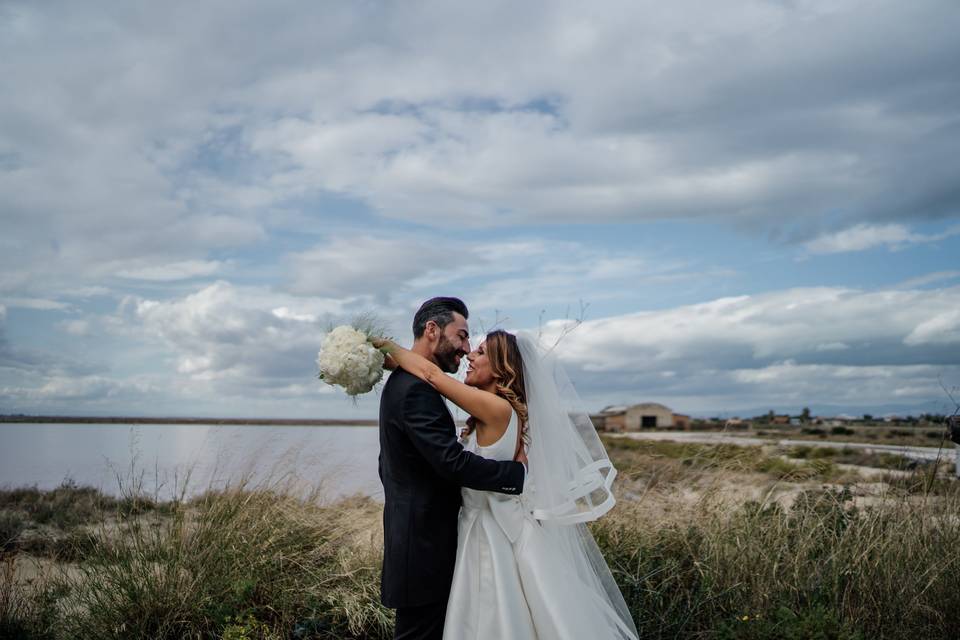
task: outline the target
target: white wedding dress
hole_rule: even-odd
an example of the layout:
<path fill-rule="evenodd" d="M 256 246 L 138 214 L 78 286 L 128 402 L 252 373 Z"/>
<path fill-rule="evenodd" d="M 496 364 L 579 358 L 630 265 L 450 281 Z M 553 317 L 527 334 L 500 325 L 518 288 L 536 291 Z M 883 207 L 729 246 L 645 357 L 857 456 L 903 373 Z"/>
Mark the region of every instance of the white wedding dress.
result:
<path fill-rule="evenodd" d="M 463 505 L 460 516 L 457 558 L 445 621 L 444 638 L 449 640 L 490 639 L 511 640 L 581 640 L 585 638 L 637 638 L 630 619 L 626 623 L 611 604 L 602 585 L 591 576 L 596 567 L 578 567 L 575 559 L 581 551 L 571 548 L 569 534 L 579 535 L 577 546 L 584 534 L 596 548 L 583 523 L 559 525 L 534 519 L 531 506 L 525 497 L 478 491 L 464 488 L 462 492 Z M 514 413 L 503 436 L 491 446 L 477 446 L 475 432 L 464 440 L 464 448 L 484 457 L 499 460 L 513 460 L 517 441 L 518 419 Z"/>

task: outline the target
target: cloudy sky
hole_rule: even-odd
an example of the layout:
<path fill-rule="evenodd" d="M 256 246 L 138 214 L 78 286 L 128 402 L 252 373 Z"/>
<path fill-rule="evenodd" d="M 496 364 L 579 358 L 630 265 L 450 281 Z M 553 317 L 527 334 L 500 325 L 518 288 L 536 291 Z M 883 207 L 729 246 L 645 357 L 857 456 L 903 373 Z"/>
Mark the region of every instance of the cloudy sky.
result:
<path fill-rule="evenodd" d="M 316 352 L 326 328 L 359 312 L 376 311 L 407 342 L 412 311 L 431 295 L 460 295 L 469 303 L 474 334 L 492 326 L 538 330 L 553 341 L 571 317 L 586 320 L 557 347 L 588 407 L 653 400 L 694 415 L 811 408 L 826 412 L 945 411 L 949 405 L 940 385 L 960 385 L 960 8 L 955 1 L 803 0 L 704 2 L 373 2 L 36 3 L 0 2 L 0 355 L 0 412 L 317 417 L 376 416 L 375 396 L 355 404 L 314 381 Z"/>

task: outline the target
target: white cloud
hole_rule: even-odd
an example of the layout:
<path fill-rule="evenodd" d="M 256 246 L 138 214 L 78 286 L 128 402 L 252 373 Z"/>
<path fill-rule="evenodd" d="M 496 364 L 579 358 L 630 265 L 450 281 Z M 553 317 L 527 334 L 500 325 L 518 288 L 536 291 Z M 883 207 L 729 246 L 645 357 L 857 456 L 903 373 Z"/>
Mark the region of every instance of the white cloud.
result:
<path fill-rule="evenodd" d="M 58 295 L 65 297 L 85 299 L 100 296 L 107 296 L 111 295 L 111 290 L 106 287 L 97 285 L 88 286 L 64 289 L 64 290 L 58 292 Z"/>
<path fill-rule="evenodd" d="M 960 366 L 903 365 L 897 366 L 852 366 L 813 364 L 800 365 L 790 359 L 761 368 L 731 371 L 732 381 L 752 390 L 745 396 L 763 397 L 784 405 L 808 404 L 812 402 L 864 407 L 877 406 L 898 402 L 930 403 L 937 400 L 940 393 L 939 380 L 941 376 L 960 374 Z"/>
<path fill-rule="evenodd" d="M 588 321 L 571 336 L 564 350 L 567 358 L 596 370 L 641 368 L 685 361 L 705 363 L 740 362 L 768 363 L 772 360 L 805 357 L 821 359 L 841 351 L 844 359 L 853 358 L 851 351 L 857 351 L 860 357 L 869 359 L 873 349 L 876 357 L 908 361 L 913 348 L 960 339 L 942 331 L 956 322 L 951 310 L 960 307 L 960 287 L 931 291 L 888 290 L 869 292 L 847 289 L 822 287 L 788 290 L 749 296 L 719 299 L 699 304 Z M 562 324 L 548 325 L 548 337 L 558 334 Z M 937 331 L 925 331 L 930 326 L 939 327 Z"/>
<path fill-rule="evenodd" d="M 875 225 L 861 224 L 846 230 L 820 237 L 807 243 L 806 248 L 812 253 L 840 253 L 854 251 L 860 251 L 884 245 L 891 246 L 898 246 L 915 241 L 916 236 L 910 233 L 906 226 L 897 224 L 879 226 Z"/>
<path fill-rule="evenodd" d="M 132 380 L 124 381 L 97 375 L 75 377 L 49 377 L 43 385 L 33 389 L 23 389 L 5 388 L 0 391 L 0 395 L 8 395 L 19 396 L 35 402 L 92 400 L 101 401 L 126 393 L 132 392 L 143 398 L 159 389 L 141 380 Z"/>
<path fill-rule="evenodd" d="M 576 317 L 578 303 L 595 304 L 617 300 L 629 301 L 633 304 L 646 304 L 644 297 L 658 285 L 666 283 L 688 283 L 698 286 L 708 286 L 734 278 L 738 274 L 732 269 L 705 268 L 695 263 L 688 263 L 659 255 L 649 255 L 635 251 L 615 251 L 591 244 L 575 242 L 543 241 L 535 243 L 510 243 L 479 245 L 473 248 L 473 267 L 477 269 L 480 285 L 469 289 L 470 308 L 515 312 L 564 304 L 572 306 L 571 315 Z"/>
<path fill-rule="evenodd" d="M 289 256 L 292 291 L 299 294 L 349 297 L 376 294 L 385 295 L 404 286 L 412 279 L 455 269 L 459 259 L 456 245 L 434 238 L 429 239 L 377 237 L 368 235 L 359 235 L 348 237 L 336 237 L 323 244 Z"/>
<path fill-rule="evenodd" d="M 380 172 L 387 156 L 419 142 L 428 132 L 427 127 L 414 117 L 372 113 L 346 114 L 338 120 L 307 121 L 302 119 L 287 119 L 279 121 L 253 135 L 251 145 L 252 151 L 272 153 L 282 151 L 323 181 L 321 185 L 333 191 L 364 191 L 367 180 Z"/>
<path fill-rule="evenodd" d="M 947 1 L 917 4 L 880 1 L 865 12 L 859 0 L 834 3 L 828 11 L 806 4 L 737 2 L 718 9 L 692 1 L 663 3 L 610 1 L 599 11 L 586 11 L 581 3 L 481 3 L 456 10 L 428 1 L 389 6 L 215 3 L 193 8 L 188 25 L 158 5 L 108 12 L 83 10 L 68 3 L 17 4 L 6 8 L 0 51 L 0 91 L 15 98 L 0 105 L 0 189 L 5 195 L 0 253 L 0 287 L 12 291 L 91 283 L 117 271 L 175 278 L 168 265 L 211 264 L 210 251 L 264 241 L 274 225 L 340 214 L 310 208 L 316 197 L 343 194 L 389 217 L 435 225 L 512 224 L 709 217 L 779 229 L 785 224 L 820 229 L 822 217 L 841 211 L 848 222 L 955 215 L 954 112 L 957 15 Z M 896 241 L 898 230 L 890 226 L 879 241 Z M 275 44 L 249 47 L 251 40 Z"/>
<path fill-rule="evenodd" d="M 165 379 L 143 374 L 116 376 L 94 373 L 65 373 L 40 374 L 36 371 L 20 371 L 16 377 L 6 376 L 0 367 L 0 406 L 31 414 L 51 415 L 154 415 L 166 413 L 170 415 L 182 414 L 183 395 L 171 402 L 170 388 Z"/>
<path fill-rule="evenodd" d="M 319 319 L 315 315 L 308 313 L 298 313 L 286 307 L 279 307 L 272 310 L 273 315 L 284 320 L 289 319 L 304 322 L 315 323 Z"/>
<path fill-rule="evenodd" d="M 928 285 L 934 283 L 952 280 L 960 278 L 960 271 L 951 270 L 928 273 L 924 275 L 909 279 L 899 284 L 897 288 L 903 288 L 908 289 Z"/>
<path fill-rule="evenodd" d="M 849 345 L 842 342 L 832 342 L 819 344 L 815 347 L 815 351 L 841 351 L 849 349 Z"/>
<path fill-rule="evenodd" d="M 217 380 L 234 387 L 288 384 L 293 378 L 309 379 L 315 367 L 313 360 L 325 330 L 318 318 L 343 312 L 343 308 L 339 302 L 317 299 L 304 299 L 251 287 L 239 287 L 220 281 L 181 298 L 168 301 L 140 300 L 132 301 L 135 317 L 131 320 L 139 324 L 148 335 L 158 338 L 172 350 L 176 371 L 197 380 Z"/>
<path fill-rule="evenodd" d="M 130 348 L 154 340 L 166 357 L 150 364 L 173 374 L 171 394 L 256 396 L 264 387 L 297 392 L 304 351 L 324 317 L 373 306 L 399 319 L 420 296 L 455 287 L 479 310 L 529 309 L 581 297 L 649 307 L 647 285 L 671 283 L 707 287 L 738 275 L 731 270 L 549 238 L 526 225 L 682 218 L 692 226 L 705 219 L 805 240 L 829 224 L 840 230 L 805 245 L 815 255 L 930 243 L 957 234 L 919 234 L 917 221 L 949 218 L 957 213 L 956 112 L 959 15 L 948 0 L 921 3 L 842 1 L 826 6 L 814 3 L 609 2 L 590 9 L 580 2 L 482 3 L 454 7 L 432 0 L 407 3 L 271 4 L 218 1 L 191 8 L 189 21 L 157 4 L 104 11 L 65 2 L 8 4 L 0 21 L 0 93 L 13 99 L 0 101 L 0 293 L 7 306 L 87 311 L 131 292 L 122 317 L 98 319 Z M 709 384 L 685 362 L 735 385 L 731 371 L 781 366 L 914 366 L 950 362 L 949 349 L 956 344 L 955 289 L 921 294 L 910 289 L 954 276 L 901 284 L 908 291 L 796 290 L 606 319 L 584 331 L 598 341 L 578 363 L 644 385 L 655 364 L 657 380 L 689 381 L 707 399 Z M 6 345 L 1 355 L 10 368 L 53 376 L 79 372 L 85 359 Z M 444 230 L 477 225 L 521 226 L 527 237 L 453 245 Z M 196 284 L 192 278 L 235 276 L 239 270 L 259 287 Z M 379 216 L 411 223 L 403 237 L 376 230 Z M 612 327 L 631 345 L 624 356 L 605 332 Z M 79 336 L 84 319 L 58 325 Z M 342 229 L 364 227 L 351 241 Z M 671 255 L 688 250 L 681 239 Z"/>
<path fill-rule="evenodd" d="M 154 281 L 172 281 L 212 275 L 218 273 L 224 265 L 218 261 L 188 260 L 170 263 L 145 266 L 138 268 L 123 269 L 117 272 L 118 277 L 128 279 Z"/>
<path fill-rule="evenodd" d="M 70 304 L 55 300 L 40 298 L 6 297 L 4 300 L 5 305 L 11 308 L 22 308 L 40 310 L 53 310 L 62 311 L 69 310 L 74 307 Z"/>
<path fill-rule="evenodd" d="M 864 291 L 823 287 L 718 299 L 702 304 L 589 320 L 562 341 L 558 350 L 590 408 L 617 401 L 661 400 L 683 412 L 814 404 L 868 407 L 894 402 L 928 406 L 940 398 L 938 378 L 960 375 L 960 317 L 951 310 L 960 308 L 960 289 Z M 66 369 L 62 358 L 44 360 L 39 354 L 7 349 L 0 365 L 0 396 L 27 406 L 57 406 L 72 399 L 91 410 L 115 402 L 129 404 L 152 388 L 159 407 L 201 407 L 224 416 L 254 406 L 274 415 L 303 414 L 318 403 L 339 399 L 314 385 L 315 355 L 325 329 L 324 318 L 341 317 L 348 311 L 341 302 L 297 297 L 264 289 L 219 282 L 173 300 L 128 299 L 121 306 L 118 336 L 141 348 L 155 343 L 154 373 L 131 386 L 103 372 Z M 563 321 L 547 323 L 544 341 L 555 340 Z M 375 400 L 365 399 L 364 410 L 370 416 Z M 64 327 L 81 332 L 84 320 Z M 407 323 L 406 307 L 398 312 Z"/>
<path fill-rule="evenodd" d="M 960 307 L 955 306 L 941 309 L 936 314 L 920 323 L 904 340 L 905 344 L 912 345 L 932 344 L 953 345 L 960 343 Z"/>
<path fill-rule="evenodd" d="M 856 1 L 825 11 L 797 5 L 744 3 L 708 11 L 701 4 L 673 3 L 670 8 L 618 3 L 615 11 L 586 14 L 575 4 L 552 4 L 549 11 L 510 8 L 511 22 L 505 25 L 496 5 L 473 7 L 457 20 L 442 12 L 418 16 L 444 36 L 416 39 L 418 7 L 397 24 L 386 22 L 386 38 L 376 46 L 359 45 L 351 76 L 332 101 L 312 102 L 307 115 L 256 129 L 256 150 L 277 152 L 292 162 L 276 179 L 287 187 L 335 189 L 365 200 L 387 215 L 437 224 L 530 221 L 632 220 L 683 215 L 786 220 L 798 215 L 814 219 L 843 207 L 853 218 L 896 215 L 949 205 L 922 199 L 935 191 L 948 199 L 951 170 L 940 164 L 932 171 L 927 162 L 944 156 L 952 114 L 943 108 L 909 109 L 899 101 L 901 88 L 946 80 L 946 30 L 926 52 L 945 64 L 931 66 L 922 52 L 908 49 L 898 68 L 914 68 L 909 77 L 890 72 L 888 38 L 914 41 L 914 28 L 928 22 L 922 14 L 891 3 L 874 8 L 866 21 Z M 309 78 L 321 85 L 332 75 L 316 71 Z M 398 57 L 392 46 L 399 41 L 408 45 Z M 490 28 L 500 46 L 491 51 Z M 697 13 L 696 29 L 690 27 L 689 14 Z"/>
<path fill-rule="evenodd" d="M 677 260 L 647 257 L 635 251 L 614 251 L 589 243 L 517 237 L 485 242 L 457 242 L 436 233 L 338 236 L 304 251 L 288 255 L 289 291 L 301 295 L 321 295 L 339 297 L 357 307 L 375 307 L 390 312 L 391 306 L 434 295 L 439 291 L 459 291 L 472 310 L 487 311 L 508 307 L 519 311 L 564 301 L 573 305 L 589 291 L 591 301 L 635 298 L 640 287 L 668 282 L 714 282 L 736 276 L 732 270 L 703 268 Z"/>
<path fill-rule="evenodd" d="M 85 319 L 65 321 L 60 324 L 60 325 L 66 333 L 76 336 L 85 336 L 90 334 L 91 327 L 90 326 L 90 321 Z"/>
<path fill-rule="evenodd" d="M 813 254 L 829 254 L 862 251 L 882 246 L 895 250 L 911 245 L 936 242 L 960 233 L 960 226 L 954 227 L 943 233 L 926 235 L 914 233 L 905 225 L 899 224 L 878 225 L 860 224 L 842 231 L 824 235 L 806 243 L 806 249 Z"/>
<path fill-rule="evenodd" d="M 450 108 L 425 106 L 414 115 L 403 116 L 405 136 L 395 136 L 397 118 L 355 116 L 358 122 L 344 121 L 342 136 L 328 130 L 338 125 L 323 120 L 298 122 L 296 136 L 285 133 L 289 123 L 280 123 L 256 136 L 258 151 L 280 153 L 294 163 L 277 181 L 296 192 L 309 188 L 343 192 L 365 201 L 386 216 L 445 226 L 531 222 L 625 221 L 699 215 L 770 215 L 759 203 L 775 198 L 779 201 L 807 198 L 798 185 L 815 185 L 829 192 L 845 187 L 837 176 L 848 168 L 848 160 L 812 150 L 770 157 L 734 159 L 722 166 L 691 166 L 670 147 L 675 141 L 654 134 L 626 132 L 616 134 L 573 131 L 562 117 L 525 109 L 467 114 Z M 358 140 L 352 131 L 360 127 L 366 134 Z M 377 141 L 377 154 L 371 152 L 370 137 Z M 381 125 L 380 135 L 367 130 Z"/>
<path fill-rule="evenodd" d="M 902 400 L 908 387 L 927 391 L 910 395 L 913 400 L 936 400 L 940 394 L 937 375 L 960 373 L 960 313 L 960 287 L 933 291 L 913 290 L 863 291 L 825 288 L 795 289 L 717 300 L 699 304 L 588 321 L 562 340 L 557 352 L 574 370 L 584 395 L 617 401 L 615 392 L 668 397 L 695 410 L 727 406 L 734 402 L 741 406 L 781 405 L 787 401 L 866 406 L 887 401 L 898 390 Z M 545 339 L 548 344 L 557 338 L 565 323 L 556 321 L 546 325 Z"/>

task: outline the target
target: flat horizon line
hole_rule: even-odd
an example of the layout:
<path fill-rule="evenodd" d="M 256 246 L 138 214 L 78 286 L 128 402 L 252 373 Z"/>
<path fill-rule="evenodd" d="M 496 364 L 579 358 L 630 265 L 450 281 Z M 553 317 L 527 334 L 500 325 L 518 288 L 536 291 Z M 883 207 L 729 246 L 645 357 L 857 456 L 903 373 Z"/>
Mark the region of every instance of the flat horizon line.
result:
<path fill-rule="evenodd" d="M 158 424 L 206 424 L 221 425 L 225 424 L 250 425 L 299 425 L 322 426 L 374 426 L 378 424 L 378 420 L 374 418 L 346 418 L 342 419 L 318 418 L 210 417 L 156 416 L 88 416 L 5 414 L 0 416 L 0 423 L 107 423 Z"/>

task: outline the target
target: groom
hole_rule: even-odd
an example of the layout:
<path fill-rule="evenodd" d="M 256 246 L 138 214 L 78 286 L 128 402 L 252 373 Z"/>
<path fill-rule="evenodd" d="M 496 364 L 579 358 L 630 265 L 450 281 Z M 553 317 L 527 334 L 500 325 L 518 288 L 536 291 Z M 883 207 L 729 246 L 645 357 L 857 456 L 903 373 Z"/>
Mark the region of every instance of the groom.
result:
<path fill-rule="evenodd" d="M 396 609 L 395 639 L 441 639 L 456 556 L 461 487 L 519 495 L 523 488 L 525 469 L 521 462 L 489 460 L 465 451 L 457 440 L 455 423 L 440 394 L 431 385 L 399 368 L 390 375 L 381 395 L 379 423 L 380 448 L 379 471 L 384 490 L 384 549 L 380 598 L 385 606 Z M 447 373 L 455 373 L 470 348 L 466 305 L 457 298 L 437 297 L 424 302 L 415 315 L 413 324 L 414 342 L 412 350 L 429 359 Z"/>

